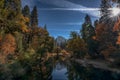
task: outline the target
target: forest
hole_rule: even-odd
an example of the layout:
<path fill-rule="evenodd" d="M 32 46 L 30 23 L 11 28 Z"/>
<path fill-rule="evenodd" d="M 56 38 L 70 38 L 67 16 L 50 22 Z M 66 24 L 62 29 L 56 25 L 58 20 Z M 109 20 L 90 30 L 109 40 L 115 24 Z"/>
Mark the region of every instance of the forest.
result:
<path fill-rule="evenodd" d="M 47 29 L 47 23 L 43 26 L 39 26 L 38 16 L 39 14 L 36 6 L 35 5 L 31 11 L 28 5 L 22 7 L 21 0 L 0 0 L 0 80 L 47 80 L 49 73 L 51 69 L 51 57 L 57 57 L 61 56 L 68 60 L 76 61 L 79 60 L 97 61 L 109 63 L 109 67 L 116 68 L 120 70 L 120 15 L 116 16 L 115 17 L 114 19 L 110 17 L 111 11 L 108 9 L 113 7 L 112 6 L 109 2 L 110 1 L 119 5 L 120 7 L 120 1 L 118 0 L 101 0 L 100 11 L 101 16 L 98 20 L 94 21 L 93 25 L 92 22 L 91 18 L 87 13 L 85 17 L 84 16 L 84 21 L 81 27 L 83 28 L 79 30 L 79 33 L 75 31 L 71 31 L 69 39 L 65 39 L 64 37 L 60 36 L 57 38 L 50 36 L 49 32 Z M 93 80 L 95 79 L 90 79 L 82 78 L 85 80 Z M 80 80 L 78 79 L 68 79 L 71 80 Z M 103 80 L 105 79 L 101 79 L 99 80 Z"/>

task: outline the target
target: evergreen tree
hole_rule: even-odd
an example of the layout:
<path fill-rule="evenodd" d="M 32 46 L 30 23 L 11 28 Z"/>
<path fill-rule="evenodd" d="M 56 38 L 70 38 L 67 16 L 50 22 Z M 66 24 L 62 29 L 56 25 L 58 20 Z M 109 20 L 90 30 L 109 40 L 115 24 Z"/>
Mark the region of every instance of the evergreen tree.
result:
<path fill-rule="evenodd" d="M 22 10 L 22 14 L 26 17 L 30 18 L 30 10 L 28 5 L 26 5 Z"/>
<path fill-rule="evenodd" d="M 47 29 L 47 25 L 45 23 L 44 28 L 46 31 Z"/>
<path fill-rule="evenodd" d="M 37 7 L 35 5 L 31 13 L 31 24 L 32 28 L 35 27 L 39 26 L 38 25 L 38 18 Z"/>
<path fill-rule="evenodd" d="M 30 20 L 30 10 L 28 5 L 27 5 L 22 9 L 22 13 L 24 17 L 26 17 Z M 30 26 L 30 21 L 26 23 L 27 26 Z"/>
<path fill-rule="evenodd" d="M 91 20 L 89 15 L 86 15 L 84 24 L 82 26 L 81 34 L 83 39 L 87 42 L 88 39 L 95 35 L 95 31 L 93 26 L 92 25 Z"/>
<path fill-rule="evenodd" d="M 83 40 L 87 43 L 88 53 L 92 56 L 96 55 L 93 53 L 96 53 L 96 49 L 95 51 L 97 45 L 95 40 L 93 38 L 95 35 L 95 31 L 93 26 L 92 25 L 91 20 L 89 15 L 86 15 L 84 25 L 83 23 L 81 32 Z"/>

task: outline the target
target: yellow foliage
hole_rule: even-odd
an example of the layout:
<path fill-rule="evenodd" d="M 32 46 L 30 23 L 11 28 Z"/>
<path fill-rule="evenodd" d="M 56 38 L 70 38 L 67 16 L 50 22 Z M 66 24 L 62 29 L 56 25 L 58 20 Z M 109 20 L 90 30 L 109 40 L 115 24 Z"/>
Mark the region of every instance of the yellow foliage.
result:
<path fill-rule="evenodd" d="M 25 24 L 30 21 L 29 18 L 25 17 L 22 15 L 20 15 L 20 17 L 18 21 L 15 22 L 19 25 L 22 32 L 29 32 L 28 28 L 29 27 Z"/>

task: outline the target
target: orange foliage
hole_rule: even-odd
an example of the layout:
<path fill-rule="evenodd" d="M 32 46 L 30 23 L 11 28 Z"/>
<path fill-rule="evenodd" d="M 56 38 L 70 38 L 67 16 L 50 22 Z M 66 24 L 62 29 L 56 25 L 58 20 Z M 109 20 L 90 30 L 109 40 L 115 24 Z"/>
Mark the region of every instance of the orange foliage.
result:
<path fill-rule="evenodd" d="M 7 34 L 2 40 L 0 50 L 1 51 L 0 54 L 0 59 L 1 63 L 5 63 L 8 55 L 10 54 L 14 54 L 14 52 L 16 48 L 15 38 L 10 34 Z"/>
<path fill-rule="evenodd" d="M 2 42 L 1 49 L 3 55 L 13 54 L 16 48 L 15 38 L 10 34 L 7 34 L 3 40 Z"/>
<path fill-rule="evenodd" d="M 113 28 L 113 31 L 120 31 L 120 20 L 117 21 L 119 22 L 116 22 Z"/>
<path fill-rule="evenodd" d="M 96 28 L 96 39 L 99 41 L 103 41 L 105 39 L 103 39 L 105 35 L 103 34 L 106 34 L 107 28 L 105 24 L 98 24 Z"/>
<path fill-rule="evenodd" d="M 117 31 L 118 32 L 118 36 L 116 44 L 120 45 L 120 18 L 115 24 L 113 28 L 113 31 Z"/>
<path fill-rule="evenodd" d="M 120 45 L 120 36 L 118 36 L 116 44 Z"/>
<path fill-rule="evenodd" d="M 93 36 L 92 39 L 95 40 L 96 40 L 96 36 Z"/>
<path fill-rule="evenodd" d="M 109 56 L 111 52 L 112 54 L 116 49 L 114 46 L 110 45 L 109 44 L 108 48 L 102 51 L 101 52 L 102 56 L 103 54 L 106 60 Z"/>

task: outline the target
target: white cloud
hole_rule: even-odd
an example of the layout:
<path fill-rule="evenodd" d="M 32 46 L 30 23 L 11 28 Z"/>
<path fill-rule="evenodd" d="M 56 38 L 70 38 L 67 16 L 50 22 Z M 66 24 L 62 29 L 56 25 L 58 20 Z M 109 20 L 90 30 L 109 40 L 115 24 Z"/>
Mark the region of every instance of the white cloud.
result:
<path fill-rule="evenodd" d="M 46 0 L 38 0 L 41 2 L 54 5 L 59 7 L 61 8 L 46 8 L 48 9 L 43 8 L 40 10 L 66 10 L 79 11 L 83 13 L 85 13 L 95 17 L 99 17 L 100 16 L 100 12 L 99 9 L 95 8 L 90 8 L 80 5 L 74 3 L 64 0 L 48 0 L 50 1 Z"/>

